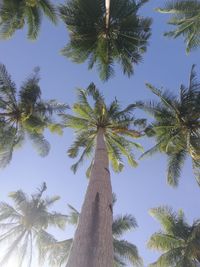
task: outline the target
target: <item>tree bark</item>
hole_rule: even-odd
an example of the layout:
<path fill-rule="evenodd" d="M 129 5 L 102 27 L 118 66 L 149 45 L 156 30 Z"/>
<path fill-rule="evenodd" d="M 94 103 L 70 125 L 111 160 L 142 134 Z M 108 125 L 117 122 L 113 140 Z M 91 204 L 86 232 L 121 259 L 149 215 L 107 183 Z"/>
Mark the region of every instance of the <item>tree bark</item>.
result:
<path fill-rule="evenodd" d="M 112 0 L 105 0 L 106 15 L 106 27 L 107 31 L 109 27 L 110 15 L 110 1 Z"/>
<path fill-rule="evenodd" d="M 70 254 L 67 265 L 66 267 L 113 267 L 113 248 L 112 225 L 113 216 L 112 215 L 112 192 L 109 169 L 109 163 L 107 150 L 104 139 L 104 131 L 101 127 L 97 132 L 95 155 L 93 166 L 91 172 L 89 183 L 84 202 L 82 208 L 77 229 L 75 235 Z"/>

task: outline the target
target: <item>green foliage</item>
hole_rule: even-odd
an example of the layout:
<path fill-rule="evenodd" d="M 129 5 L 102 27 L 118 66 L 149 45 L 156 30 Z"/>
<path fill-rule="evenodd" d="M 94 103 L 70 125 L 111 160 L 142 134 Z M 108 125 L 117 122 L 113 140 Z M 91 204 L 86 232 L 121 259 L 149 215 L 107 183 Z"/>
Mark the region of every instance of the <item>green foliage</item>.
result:
<path fill-rule="evenodd" d="M 153 234 L 150 238 L 148 242 L 148 247 L 159 251 L 163 253 L 158 259 L 157 261 L 149 265 L 151 267 L 155 266 L 156 267 L 196 267 L 198 266 L 200 251 L 199 244 L 200 232 L 200 228 L 199 221 L 195 221 L 191 227 L 185 220 L 184 214 L 181 210 L 177 213 L 173 212 L 169 207 L 164 206 L 150 210 L 151 215 L 157 219 L 161 223 L 162 230 Z"/>
<path fill-rule="evenodd" d="M 95 64 L 100 74 L 100 78 L 105 81 L 114 75 L 114 64 L 119 63 L 120 64 L 124 74 L 129 76 L 133 74 L 134 70 L 133 65 L 139 63 L 142 59 L 142 55 L 146 50 L 150 33 L 151 19 L 140 17 L 137 13 L 142 4 L 148 1 L 139 1 L 137 2 L 129 0 L 111 0 L 109 22 L 108 28 L 106 25 L 106 19 L 105 0 L 71 0 L 60 6 L 60 15 L 70 32 L 70 41 L 62 51 L 62 54 L 70 58 L 77 63 L 88 61 L 88 68 L 91 69 Z"/>
<path fill-rule="evenodd" d="M 26 25 L 28 26 L 28 38 L 33 40 L 37 38 L 40 28 L 43 14 L 51 21 L 55 24 L 57 20 L 56 10 L 53 4 L 48 0 L 2 0 L 0 4 L 0 37 L 4 39 L 11 38 L 15 31 L 21 29 Z"/>
<path fill-rule="evenodd" d="M 159 151 L 166 154 L 168 158 L 168 164 L 167 175 L 168 183 L 173 186 L 177 186 L 179 181 L 181 170 L 187 155 L 191 156 L 193 164 L 194 174 L 199 185 L 200 179 L 200 84 L 196 79 L 196 74 L 194 70 L 194 65 L 193 65 L 190 76 L 190 78 L 188 87 L 181 85 L 179 98 L 175 96 L 170 91 L 162 91 L 149 84 L 147 86 L 160 100 L 160 102 L 145 102 L 147 103 L 140 102 L 136 103 L 136 106 L 142 109 L 154 117 L 154 120 L 149 128 L 148 127 L 147 135 L 156 137 L 156 145 L 144 153 L 143 156 L 151 155 Z"/>
<path fill-rule="evenodd" d="M 10 75 L 8 74 L 4 65 L 0 65 L 0 167 L 4 167 L 11 161 L 13 150 L 22 145 L 23 142 L 27 136 L 31 141 L 41 156 L 45 156 L 49 153 L 50 146 L 48 142 L 44 137 L 43 133 L 45 128 L 49 128 L 52 132 L 62 133 L 62 125 L 53 121 L 53 115 L 63 113 L 68 106 L 64 104 L 58 103 L 54 100 L 46 101 L 41 100 L 41 91 L 39 85 L 38 69 L 35 69 L 34 74 L 29 77 L 22 85 L 17 96 L 16 86 L 12 81 Z"/>
<path fill-rule="evenodd" d="M 174 30 L 165 33 L 165 36 L 176 38 L 180 36 L 184 36 L 184 41 L 186 44 L 186 51 L 189 52 L 199 47 L 200 45 L 200 2 L 196 0 L 179 0 L 173 1 L 169 0 L 164 7 L 165 8 L 160 8 L 156 9 L 158 12 L 171 14 L 171 17 L 168 23 L 176 27 Z"/>
<path fill-rule="evenodd" d="M 137 227 L 137 224 L 135 219 L 132 215 L 128 214 L 126 215 L 122 215 L 114 217 L 112 228 L 113 235 L 114 255 L 114 266 L 119 267 L 128 266 L 129 263 L 132 266 L 142 266 L 142 260 L 138 253 L 137 247 L 131 243 L 123 239 L 121 239 L 123 235 Z M 55 267 L 59 266 L 60 267 L 66 265 L 68 258 L 73 239 L 69 239 L 61 241 L 54 240 L 50 245 L 43 250 L 45 250 L 44 254 L 48 257 L 49 266 Z M 80 213 L 76 209 L 70 205 L 67 206 L 70 208 L 70 213 L 68 217 L 68 223 L 77 226 Z M 113 197 L 113 204 L 116 200 L 115 194 Z"/>
<path fill-rule="evenodd" d="M 76 172 L 80 164 L 86 159 L 94 155 L 94 151 L 97 133 L 99 128 L 104 128 L 104 136 L 110 162 L 115 172 L 120 172 L 124 166 L 122 156 L 125 156 L 130 165 L 134 167 L 137 166 L 133 153 L 133 148 L 142 149 L 141 145 L 134 142 L 130 139 L 141 137 L 144 133 L 133 129 L 135 122 L 132 112 L 135 106 L 131 105 L 122 110 L 116 98 L 110 105 L 106 106 L 103 96 L 101 94 L 94 84 L 91 84 L 86 90 L 78 89 L 78 102 L 73 105 L 73 111 L 75 115 L 66 114 L 62 115 L 64 125 L 75 130 L 76 138 L 72 145 L 68 150 L 68 155 L 72 158 L 76 158 L 80 153 L 80 157 L 76 163 L 72 166 L 72 170 Z M 91 165 L 87 173 L 88 175 Z"/>
<path fill-rule="evenodd" d="M 67 216 L 60 213 L 49 211 L 49 209 L 59 198 L 58 196 L 42 198 L 43 195 L 47 188 L 44 182 L 36 194 L 32 194 L 30 198 L 21 190 L 10 193 L 9 196 L 14 203 L 14 207 L 4 202 L 0 202 L 0 244 L 5 252 L 4 255 L 1 255 L 0 264 L 2 267 L 6 265 L 9 259 L 14 253 L 18 253 L 19 259 L 19 264 L 16 263 L 15 267 L 21 267 L 24 262 L 26 262 L 26 266 L 30 267 L 32 266 L 33 248 L 37 249 L 40 260 L 43 261 L 43 247 L 50 243 L 55 239 L 45 230 L 50 226 L 56 227 L 63 229 L 67 221 Z"/>

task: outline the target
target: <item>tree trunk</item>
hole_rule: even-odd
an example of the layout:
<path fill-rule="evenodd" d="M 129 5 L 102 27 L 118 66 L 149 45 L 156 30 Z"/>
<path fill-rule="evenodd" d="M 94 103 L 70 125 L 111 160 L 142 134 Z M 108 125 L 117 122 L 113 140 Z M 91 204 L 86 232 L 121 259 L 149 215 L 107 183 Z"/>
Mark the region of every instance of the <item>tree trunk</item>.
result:
<path fill-rule="evenodd" d="M 112 192 L 109 169 L 108 154 L 104 139 L 104 130 L 100 128 L 97 134 L 95 156 L 88 187 L 82 208 L 77 229 L 75 235 L 69 258 L 68 262 L 66 267 L 113 267 L 113 248 L 112 225 Z"/>
<path fill-rule="evenodd" d="M 110 1 L 112 0 L 105 0 L 106 15 L 106 29 L 107 31 L 109 27 L 110 15 Z"/>

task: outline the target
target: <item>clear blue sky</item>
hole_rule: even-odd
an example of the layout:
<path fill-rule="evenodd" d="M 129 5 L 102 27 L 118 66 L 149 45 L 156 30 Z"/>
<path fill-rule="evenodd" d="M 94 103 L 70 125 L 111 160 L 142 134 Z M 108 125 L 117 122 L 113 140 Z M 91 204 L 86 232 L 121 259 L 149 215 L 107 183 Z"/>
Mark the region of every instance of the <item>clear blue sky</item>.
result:
<path fill-rule="evenodd" d="M 116 76 L 107 83 L 101 83 L 95 70 L 88 71 L 87 64 L 76 65 L 59 54 L 60 49 L 65 45 L 68 39 L 67 31 L 62 23 L 55 27 L 44 20 L 39 38 L 36 42 L 31 42 L 26 39 L 26 31 L 20 31 L 9 41 L 0 41 L 0 60 L 7 68 L 13 79 L 19 87 L 35 66 L 41 66 L 41 86 L 43 98 L 53 99 L 72 104 L 76 98 L 76 87 L 85 88 L 90 82 L 94 82 L 103 92 L 108 103 L 116 96 L 124 106 L 137 100 L 154 99 L 145 86 L 145 82 L 149 82 L 157 86 L 162 86 L 178 94 L 179 87 L 181 83 L 187 84 L 191 67 L 193 63 L 197 64 L 196 69 L 200 80 L 199 50 L 186 56 L 183 40 L 167 40 L 162 34 L 165 29 L 170 27 L 166 26 L 167 16 L 155 13 L 152 9 L 162 5 L 165 1 L 157 0 L 152 0 L 142 9 L 141 14 L 153 17 L 153 32 L 147 52 L 142 63 L 135 68 L 135 74 L 130 79 L 122 75 L 121 71 L 116 68 Z M 126 166 L 122 174 L 112 174 L 113 191 L 117 194 L 118 200 L 113 214 L 133 213 L 140 227 L 135 231 L 127 235 L 127 239 L 137 245 L 140 253 L 144 260 L 146 266 L 157 258 L 158 254 L 147 249 L 146 243 L 150 235 L 159 229 L 159 225 L 148 213 L 148 209 L 162 205 L 169 205 L 176 210 L 182 207 L 190 223 L 193 219 L 200 218 L 199 207 L 200 188 L 196 184 L 192 171 L 190 159 L 185 165 L 180 182 L 180 186 L 176 189 L 170 188 L 166 182 L 166 157 L 159 154 L 151 158 L 141 161 L 136 169 Z M 62 137 L 47 133 L 47 137 L 51 144 L 50 154 L 45 158 L 39 157 L 28 142 L 23 148 L 15 152 L 11 164 L 5 169 L 0 171 L 0 180 L 1 184 L 0 201 L 8 201 L 7 194 L 11 191 L 21 189 L 28 193 L 31 193 L 45 180 L 48 187 L 48 195 L 60 195 L 61 199 L 54 209 L 67 213 L 67 203 L 71 204 L 78 209 L 80 209 L 87 186 L 87 181 L 85 177 L 86 163 L 74 176 L 69 167 L 74 161 L 68 158 L 66 152 L 73 140 L 72 130 L 66 129 Z M 71 229 L 66 228 L 65 232 L 56 232 L 60 240 L 72 235 Z M 152 145 L 152 141 L 146 139 L 141 140 L 146 150 Z"/>

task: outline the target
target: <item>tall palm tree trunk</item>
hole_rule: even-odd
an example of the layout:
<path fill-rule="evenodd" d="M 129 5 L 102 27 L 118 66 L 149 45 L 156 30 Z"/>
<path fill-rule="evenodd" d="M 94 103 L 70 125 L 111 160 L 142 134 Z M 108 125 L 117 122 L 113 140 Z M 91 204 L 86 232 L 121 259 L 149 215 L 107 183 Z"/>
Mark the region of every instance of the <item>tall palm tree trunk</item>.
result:
<path fill-rule="evenodd" d="M 99 127 L 97 137 L 94 163 L 91 172 L 91 174 L 87 191 L 81 212 L 77 229 L 75 235 L 67 266 L 68 267 L 113 267 L 113 248 L 112 225 L 112 192 L 109 169 L 109 163 L 107 150 L 104 139 L 104 130 Z"/>
<path fill-rule="evenodd" d="M 110 13 L 110 1 L 112 0 L 105 0 L 106 15 L 106 27 L 107 31 L 109 27 Z"/>

